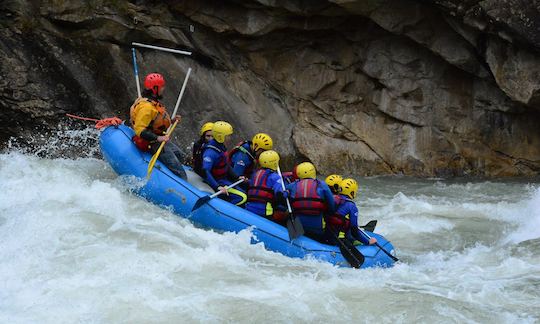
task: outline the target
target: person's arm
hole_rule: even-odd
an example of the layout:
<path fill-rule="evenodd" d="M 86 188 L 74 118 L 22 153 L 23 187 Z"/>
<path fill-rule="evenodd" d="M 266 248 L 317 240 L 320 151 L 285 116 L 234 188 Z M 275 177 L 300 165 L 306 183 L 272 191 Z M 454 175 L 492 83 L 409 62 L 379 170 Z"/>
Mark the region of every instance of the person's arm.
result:
<path fill-rule="evenodd" d="M 283 211 L 287 211 L 287 205 L 286 201 L 287 193 L 283 188 L 281 179 L 278 174 L 274 174 L 272 175 L 274 182 L 275 180 L 273 187 L 272 185 L 272 189 L 274 193 L 274 207 L 276 210 Z"/>
<path fill-rule="evenodd" d="M 320 188 L 322 196 L 327 205 L 327 213 L 332 215 L 335 211 L 335 204 L 333 195 L 331 191 L 328 186 L 324 183 L 320 182 Z"/>
<path fill-rule="evenodd" d="M 349 203 L 346 203 L 350 220 L 350 228 L 351 234 L 354 238 L 359 240 L 360 241 L 364 244 L 368 244 L 369 243 L 367 239 L 364 235 L 362 235 L 358 229 L 358 210 L 355 204 L 351 202 L 347 202 Z"/>
<path fill-rule="evenodd" d="M 140 136 L 146 140 L 156 140 L 158 136 L 152 133 L 152 132 L 147 130 L 148 127 L 157 114 L 157 111 L 155 111 L 150 103 L 141 103 L 138 105 L 145 105 L 139 108 L 133 127 L 136 135 Z M 147 134 L 150 133 L 151 135 Z"/>
<path fill-rule="evenodd" d="M 348 205 L 350 205 L 350 209 L 349 213 L 350 217 L 351 235 L 357 239 L 365 245 L 371 245 L 376 243 L 377 242 L 376 238 L 373 237 L 370 239 L 359 230 L 359 220 L 358 213 L 359 215 L 358 209 L 355 203 L 349 201 Z"/>
<path fill-rule="evenodd" d="M 231 158 L 231 164 L 232 162 L 231 168 L 233 172 L 237 175 L 235 179 L 240 175 L 244 175 L 245 170 L 248 165 L 248 160 L 249 160 L 246 154 L 240 151 L 237 151 Z"/>
<path fill-rule="evenodd" d="M 228 166 L 227 169 L 227 174 L 229 179 L 239 179 L 240 175 L 237 173 L 235 171 L 231 166 Z"/>
<path fill-rule="evenodd" d="M 294 198 L 296 191 L 296 186 L 294 182 L 286 185 L 285 186 L 286 194 L 291 204 L 291 209 L 292 207 L 292 202 L 291 200 L 293 196 Z"/>
<path fill-rule="evenodd" d="M 218 158 L 217 153 L 216 155 L 212 150 L 208 149 L 204 151 L 203 156 L 203 163 L 202 168 L 204 172 L 205 176 L 205 181 L 216 191 L 219 186 L 219 185 L 213 176 L 211 171 L 215 162 L 216 158 Z"/>
<path fill-rule="evenodd" d="M 270 176 L 269 180 L 273 181 L 274 183 L 272 187 L 272 189 L 274 192 L 274 194 L 280 193 L 283 194 L 283 189 L 281 177 L 276 173 L 274 173 Z"/>
<path fill-rule="evenodd" d="M 147 141 L 152 142 L 157 141 L 159 136 L 155 134 L 150 130 L 149 129 L 145 129 L 140 132 L 139 136 L 143 139 Z"/>

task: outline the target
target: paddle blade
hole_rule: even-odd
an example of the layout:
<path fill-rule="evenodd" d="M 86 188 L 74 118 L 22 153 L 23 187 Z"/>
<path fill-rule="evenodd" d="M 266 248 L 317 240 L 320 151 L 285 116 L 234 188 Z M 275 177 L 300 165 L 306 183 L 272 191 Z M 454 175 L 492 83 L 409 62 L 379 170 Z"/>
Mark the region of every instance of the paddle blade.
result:
<path fill-rule="evenodd" d="M 363 263 L 364 263 L 365 259 L 364 255 L 359 251 L 357 249 L 349 240 L 345 239 L 338 239 L 340 250 L 343 256 L 347 261 L 353 268 L 360 268 Z"/>
<path fill-rule="evenodd" d="M 366 225 L 360 226 L 362 228 L 366 231 L 371 232 L 373 233 L 377 224 L 377 220 L 371 220 L 373 221 L 369 221 Z"/>
<path fill-rule="evenodd" d="M 304 233 L 304 229 L 301 223 L 296 217 L 291 214 L 288 218 L 286 223 L 288 231 L 289 236 L 289 240 L 291 241 L 303 235 Z"/>
<path fill-rule="evenodd" d="M 192 212 L 199 208 L 211 199 L 211 197 L 212 196 L 208 195 L 201 198 L 199 198 L 192 209 Z"/>
<path fill-rule="evenodd" d="M 328 229 L 338 243 L 340 251 L 347 262 L 354 268 L 360 268 L 364 262 L 365 258 L 363 254 L 355 247 L 353 243 L 346 238 L 340 238 L 338 234 L 334 230 Z"/>

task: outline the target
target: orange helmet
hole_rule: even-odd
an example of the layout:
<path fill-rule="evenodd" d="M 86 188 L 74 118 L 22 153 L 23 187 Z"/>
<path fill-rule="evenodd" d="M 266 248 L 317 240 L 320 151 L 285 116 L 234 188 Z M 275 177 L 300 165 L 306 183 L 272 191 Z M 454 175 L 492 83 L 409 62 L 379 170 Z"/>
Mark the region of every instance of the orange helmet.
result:
<path fill-rule="evenodd" d="M 146 76 L 144 81 L 144 85 L 145 89 L 151 90 L 156 97 L 159 93 L 159 90 L 165 86 L 165 80 L 163 76 L 161 74 L 157 73 L 151 73 Z"/>

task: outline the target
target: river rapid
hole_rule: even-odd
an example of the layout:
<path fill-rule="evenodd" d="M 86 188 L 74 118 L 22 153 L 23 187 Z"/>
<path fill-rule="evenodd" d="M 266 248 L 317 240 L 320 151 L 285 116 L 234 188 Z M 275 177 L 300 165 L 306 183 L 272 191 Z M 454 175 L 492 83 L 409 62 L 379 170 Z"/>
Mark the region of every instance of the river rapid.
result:
<path fill-rule="evenodd" d="M 532 323 L 540 321 L 540 184 L 537 180 L 492 180 L 488 181 L 425 179 L 394 177 L 357 178 L 361 187 L 357 201 L 363 222 L 378 219 L 377 231 L 392 241 L 402 262 L 392 268 L 359 270 L 339 268 L 313 260 L 293 259 L 264 249 L 262 244 L 250 245 L 250 231 L 237 234 L 216 232 L 195 227 L 189 222 L 132 194 L 128 187 L 96 153 L 96 131 L 89 130 L 65 134 L 32 151 L 10 147 L 0 155 L 0 323 L 121 323 L 242 322 L 251 323 L 304 322 L 358 323 L 375 321 L 386 323 Z M 93 147 L 78 148 L 77 158 L 60 158 L 58 152 L 89 138 Z"/>

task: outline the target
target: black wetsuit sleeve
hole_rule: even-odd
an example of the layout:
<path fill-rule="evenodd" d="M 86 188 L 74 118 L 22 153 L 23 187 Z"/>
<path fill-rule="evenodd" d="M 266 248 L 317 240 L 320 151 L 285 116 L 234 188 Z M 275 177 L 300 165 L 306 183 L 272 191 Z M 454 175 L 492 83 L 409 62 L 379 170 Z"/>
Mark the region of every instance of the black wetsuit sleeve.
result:
<path fill-rule="evenodd" d="M 239 177 L 240 176 L 236 174 L 231 166 L 228 166 L 227 168 L 227 172 L 229 179 L 238 179 Z"/>
<path fill-rule="evenodd" d="M 151 131 L 147 129 L 145 129 L 140 133 L 140 137 L 145 140 L 152 142 L 157 140 L 158 136 Z"/>

